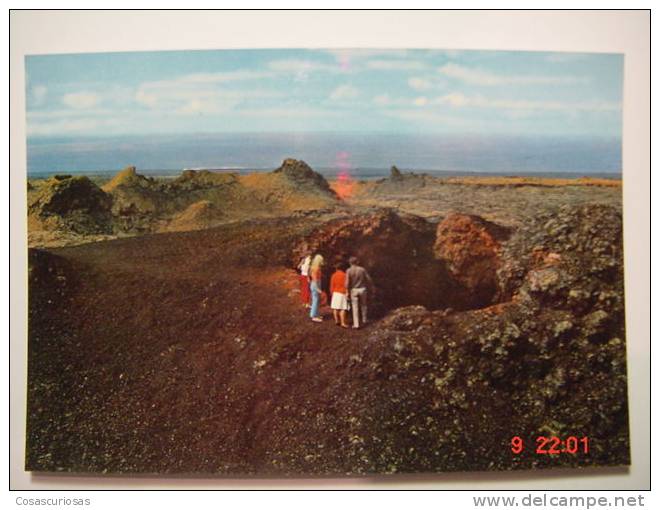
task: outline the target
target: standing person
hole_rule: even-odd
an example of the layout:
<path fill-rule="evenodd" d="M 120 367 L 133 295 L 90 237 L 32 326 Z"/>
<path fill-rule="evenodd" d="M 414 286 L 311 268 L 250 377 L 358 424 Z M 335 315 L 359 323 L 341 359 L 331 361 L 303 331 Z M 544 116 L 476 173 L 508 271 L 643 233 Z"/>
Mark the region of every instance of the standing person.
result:
<path fill-rule="evenodd" d="M 310 251 L 306 251 L 298 266 L 300 283 L 300 292 L 303 305 L 306 309 L 310 307 L 310 281 L 309 274 L 312 257 Z"/>
<path fill-rule="evenodd" d="M 335 271 L 332 276 L 330 282 L 331 304 L 334 320 L 336 325 L 340 325 L 344 328 L 348 328 L 347 317 L 348 303 L 346 283 L 345 263 L 339 261 L 334 264 Z"/>
<path fill-rule="evenodd" d="M 346 285 L 351 301 L 353 320 L 353 328 L 358 329 L 360 326 L 360 318 L 363 324 L 367 324 L 367 297 L 368 291 L 373 297 L 375 291 L 372 279 L 365 269 L 359 265 L 359 260 L 354 255 L 349 258 L 350 267 L 346 273 Z"/>
<path fill-rule="evenodd" d="M 309 273 L 310 279 L 311 306 L 310 313 L 311 320 L 315 322 L 322 322 L 323 320 L 319 310 L 320 306 L 322 287 L 322 268 L 324 264 L 324 259 L 320 254 L 316 254 L 312 260 Z"/>

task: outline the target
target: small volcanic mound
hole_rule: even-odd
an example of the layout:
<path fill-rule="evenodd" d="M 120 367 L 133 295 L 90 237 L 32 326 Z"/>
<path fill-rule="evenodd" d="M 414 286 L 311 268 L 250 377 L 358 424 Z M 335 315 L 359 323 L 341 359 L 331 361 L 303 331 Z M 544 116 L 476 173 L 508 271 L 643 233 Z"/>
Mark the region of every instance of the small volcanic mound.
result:
<path fill-rule="evenodd" d="M 150 232 L 165 207 L 165 201 L 159 185 L 154 179 L 146 177 L 137 173 L 135 167 L 131 166 L 126 168 L 117 174 L 113 179 L 103 186 L 104 190 L 112 196 L 112 212 L 116 229 L 122 232 L 139 233 Z"/>
<path fill-rule="evenodd" d="M 128 166 L 118 173 L 107 183 L 102 188 L 103 190 L 109 193 L 120 187 L 149 187 L 155 184 L 153 180 L 137 173 L 135 166 Z"/>
<path fill-rule="evenodd" d="M 368 184 L 366 192 L 367 195 L 387 195 L 401 193 L 414 192 L 419 190 L 427 185 L 427 179 L 430 177 L 426 174 L 419 174 L 412 172 L 401 172 L 396 166 L 392 166 L 390 170 L 390 175 L 388 178 L 379 180 Z"/>
<path fill-rule="evenodd" d="M 189 231 L 209 228 L 218 222 L 223 216 L 222 212 L 211 202 L 207 200 L 202 200 L 192 204 L 182 212 L 175 216 L 165 229 L 167 231 Z"/>
<path fill-rule="evenodd" d="M 135 235 L 173 230 L 196 230 L 213 226 L 219 223 L 249 219 L 304 214 L 314 211 L 328 211 L 339 205 L 338 197 L 323 176 L 313 170 L 305 162 L 289 158 L 284 160 L 281 166 L 272 172 L 255 172 L 243 175 L 205 170 L 184 170 L 180 176 L 171 180 L 158 179 L 139 174 L 134 166 L 128 166 L 118 173 L 100 189 L 86 177 L 57 176 L 42 182 L 28 183 L 30 246 L 39 246 L 74 244 L 98 240 L 102 236 Z"/>
<path fill-rule="evenodd" d="M 393 165 L 390 170 L 390 179 L 394 181 L 398 181 L 403 180 L 404 177 L 400 170 L 394 165 Z"/>
<path fill-rule="evenodd" d="M 336 206 L 338 202 L 337 194 L 332 190 L 324 177 L 310 168 L 305 162 L 289 158 L 285 160 L 279 168 L 271 172 L 265 173 L 257 172 L 240 176 L 240 182 L 250 193 L 254 200 L 258 202 L 263 210 L 267 210 L 273 213 L 288 213 L 329 208 Z"/>
<path fill-rule="evenodd" d="M 281 174 L 297 184 L 304 185 L 310 185 L 334 197 L 335 193 L 331 188 L 326 179 L 320 174 L 314 171 L 308 164 L 303 161 L 290 158 L 285 159 L 280 167 L 272 172 L 274 174 Z"/>
<path fill-rule="evenodd" d="M 170 183 L 169 187 L 171 190 L 179 192 L 184 191 L 191 191 L 207 189 L 222 186 L 228 186 L 238 184 L 238 177 L 236 173 L 222 172 L 214 172 L 207 170 L 184 170 L 180 176 Z"/>
<path fill-rule="evenodd" d="M 40 226 L 45 230 L 67 230 L 80 234 L 101 234 L 111 232 L 111 197 L 102 190 L 87 177 L 55 176 L 43 182 L 30 198 L 28 206 L 28 214 L 32 223 Z"/>

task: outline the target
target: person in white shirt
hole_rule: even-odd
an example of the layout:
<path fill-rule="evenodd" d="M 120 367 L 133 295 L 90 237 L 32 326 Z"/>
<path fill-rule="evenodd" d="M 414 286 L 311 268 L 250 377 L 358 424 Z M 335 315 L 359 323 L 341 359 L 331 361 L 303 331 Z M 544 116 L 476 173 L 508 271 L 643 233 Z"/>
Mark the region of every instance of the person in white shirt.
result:
<path fill-rule="evenodd" d="M 310 307 L 310 287 L 309 272 L 312 259 L 311 252 L 306 251 L 298 266 L 300 282 L 300 294 L 303 307 L 308 308 Z"/>

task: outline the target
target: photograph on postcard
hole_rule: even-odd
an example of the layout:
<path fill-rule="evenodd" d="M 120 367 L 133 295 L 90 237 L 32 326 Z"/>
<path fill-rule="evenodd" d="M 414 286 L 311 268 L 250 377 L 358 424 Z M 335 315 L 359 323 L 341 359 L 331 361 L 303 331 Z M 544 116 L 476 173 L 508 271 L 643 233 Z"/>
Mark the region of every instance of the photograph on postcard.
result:
<path fill-rule="evenodd" d="M 26 57 L 28 246 L 28 389 L 25 469 L 32 472 L 199 474 L 255 476 L 318 476 L 619 466 L 630 465 L 624 307 L 622 221 L 622 116 L 623 54 L 373 48 L 369 49 L 262 49 L 30 55 Z"/>

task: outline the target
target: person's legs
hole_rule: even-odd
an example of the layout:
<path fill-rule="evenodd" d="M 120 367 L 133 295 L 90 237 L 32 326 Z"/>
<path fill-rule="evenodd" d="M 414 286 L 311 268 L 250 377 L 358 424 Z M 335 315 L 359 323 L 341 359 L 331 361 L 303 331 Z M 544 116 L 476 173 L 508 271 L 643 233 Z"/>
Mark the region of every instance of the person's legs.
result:
<path fill-rule="evenodd" d="M 311 296 L 312 302 L 310 312 L 310 317 L 312 318 L 319 317 L 319 310 L 320 296 L 318 288 L 316 283 L 312 282 L 310 286 Z"/>
<path fill-rule="evenodd" d="M 339 310 L 333 309 L 333 316 L 334 320 L 337 325 L 340 323 L 339 318 Z"/>
<path fill-rule="evenodd" d="M 310 303 L 310 284 L 307 276 L 299 275 L 300 281 L 301 300 L 304 305 L 308 306 Z"/>
<path fill-rule="evenodd" d="M 366 289 L 362 289 L 363 291 L 360 296 L 360 306 L 362 319 L 362 323 L 365 324 L 367 323 L 367 295 L 368 293 Z"/>
<path fill-rule="evenodd" d="M 359 318 L 359 312 L 358 308 L 359 302 L 359 294 L 358 289 L 351 289 L 350 292 L 351 305 L 352 309 L 353 323 L 353 328 L 358 328 L 360 323 Z"/>
<path fill-rule="evenodd" d="M 347 311 L 345 310 L 341 310 L 340 313 L 341 325 L 346 328 L 348 327 L 347 316 Z"/>

